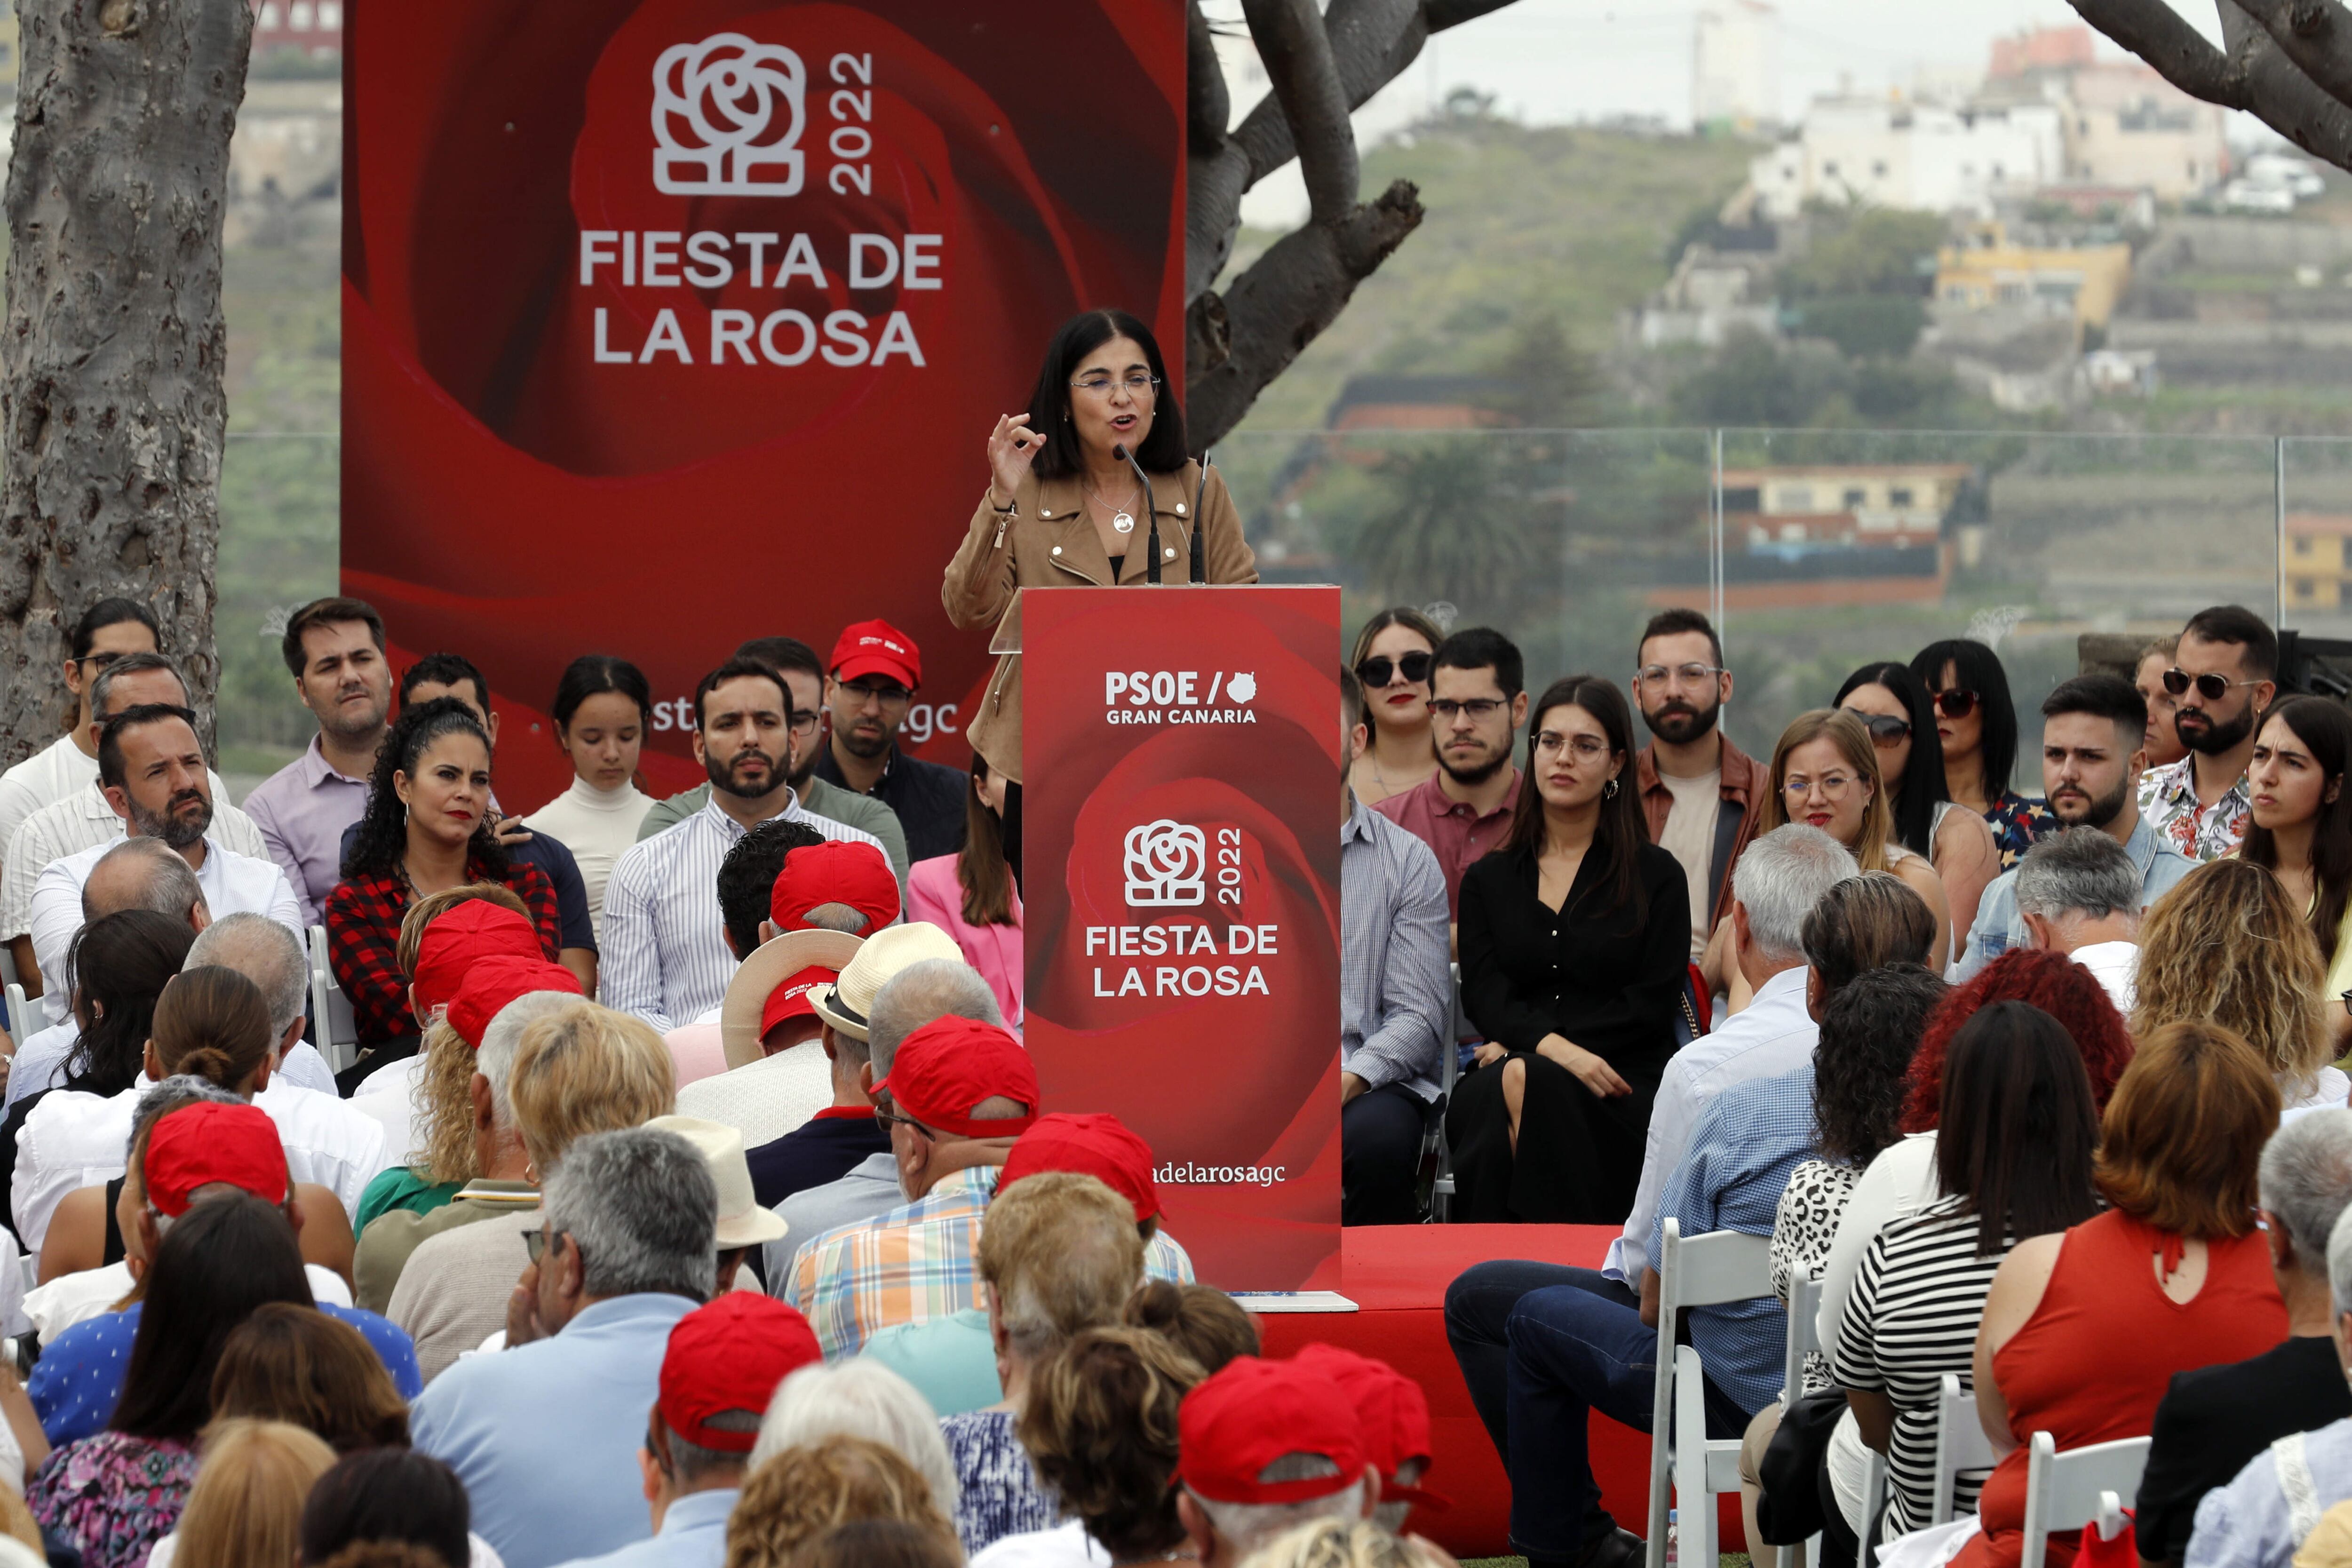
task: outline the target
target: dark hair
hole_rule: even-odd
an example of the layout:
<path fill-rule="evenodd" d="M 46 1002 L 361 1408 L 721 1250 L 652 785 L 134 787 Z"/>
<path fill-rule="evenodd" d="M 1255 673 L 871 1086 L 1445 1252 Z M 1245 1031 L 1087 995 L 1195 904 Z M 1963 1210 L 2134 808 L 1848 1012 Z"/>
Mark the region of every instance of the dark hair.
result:
<path fill-rule="evenodd" d="M 2134 1041 L 2106 990 L 2089 971 L 2063 953 L 2042 949 L 2011 949 L 1968 981 L 1949 991 L 1931 1020 L 1912 1063 L 1910 1092 L 1903 1112 L 1905 1132 L 1926 1131 L 1939 1126 L 1945 1058 L 1958 1031 L 1980 1010 L 2003 1001 L 2022 1001 L 2056 1018 L 2068 1036 L 2089 1077 L 2095 1108 L 2103 1108 L 2134 1056 Z"/>
<path fill-rule="evenodd" d="M 288 1422 L 313 1432 L 341 1455 L 410 1442 L 407 1407 L 378 1356 L 357 1330 L 310 1307 L 274 1301 L 257 1308 L 226 1339 L 210 1384 L 214 1420 L 242 1416 Z"/>
<path fill-rule="evenodd" d="M 735 649 L 733 658 L 756 660 L 778 672 L 802 672 L 823 679 L 827 672 L 812 647 L 797 637 L 778 636 L 748 639 Z"/>
<path fill-rule="evenodd" d="M 1150 373 L 1159 384 L 1150 425 L 1144 437 L 1130 449 L 1137 463 L 1150 474 L 1173 473 L 1184 468 L 1188 452 L 1182 410 L 1155 337 L 1143 322 L 1123 310 L 1107 309 L 1085 311 L 1066 321 L 1050 340 L 1028 407 L 1031 429 L 1044 437 L 1032 467 L 1040 480 L 1063 479 L 1082 472 L 1084 460 L 1070 416 L 1072 379 L 1080 363 L 1101 345 L 1123 336 L 1141 346 Z"/>
<path fill-rule="evenodd" d="M 773 886 L 791 851 L 823 844 L 823 837 L 800 822 L 772 820 L 751 828 L 726 852 L 717 877 L 717 893 L 725 931 L 741 957 L 747 959 L 760 944 L 759 926 L 769 918 Z"/>
<path fill-rule="evenodd" d="M 124 787 L 126 780 L 121 747 L 121 735 L 133 729 L 176 719 L 188 724 L 193 731 L 195 727 L 195 716 L 190 709 L 175 704 L 142 702 L 105 718 L 100 727 L 97 755 L 100 783 L 110 787 Z"/>
<path fill-rule="evenodd" d="M 650 685 L 642 671 L 630 661 L 613 655 L 583 655 L 572 660 L 562 673 L 549 712 L 559 731 L 568 730 L 576 712 L 588 698 L 610 692 L 624 696 L 638 708 L 641 724 L 651 712 Z"/>
<path fill-rule="evenodd" d="M 695 721 L 698 731 L 705 727 L 704 703 L 707 698 L 719 685 L 740 679 L 755 679 L 768 680 L 776 686 L 782 697 L 785 719 L 788 726 L 794 714 L 792 694 L 777 668 L 761 660 L 737 655 L 706 674 L 698 685 L 694 699 Z"/>
<path fill-rule="evenodd" d="M 1976 691 L 1982 717 L 1980 750 L 1981 785 L 1990 802 L 2010 789 L 2019 748 L 2018 721 L 2004 668 L 1995 650 L 1980 641 L 1962 638 L 1937 641 L 1922 649 L 1910 663 L 1913 673 L 1933 692 L 1947 663 L 1952 665 L 1958 688 Z"/>
<path fill-rule="evenodd" d="M 1179 1458 L 1179 1414 L 1182 1398 L 1207 1375 L 1180 1347 L 1152 1331 L 1122 1326 L 1085 1328 L 1032 1368 L 1024 1408 L 1015 1423 L 1015 1436 L 1029 1455 L 1038 1478 L 1116 1562 L 1145 1560 L 1165 1554 L 1184 1541 L 1172 1484 Z"/>
<path fill-rule="evenodd" d="M 481 710 L 486 714 L 490 710 L 490 690 L 480 669 L 463 655 L 446 650 L 423 656 L 408 668 L 400 679 L 398 692 L 400 703 L 404 707 L 416 686 L 427 683 L 452 688 L 472 684 Z"/>
<path fill-rule="evenodd" d="M 1716 665 L 1721 667 L 1724 662 L 1722 647 L 1718 635 L 1706 616 L 1693 607 L 1669 607 L 1654 616 L 1645 626 L 1637 643 L 1636 658 L 1640 658 L 1640 647 L 1654 637 L 1695 633 L 1702 634 L 1707 637 Z"/>
<path fill-rule="evenodd" d="M 489 752 L 488 735 L 471 710 L 455 698 L 441 698 L 403 708 L 382 742 L 372 775 L 365 810 L 340 868 L 344 879 L 395 873 L 404 859 L 407 844 L 407 813 L 393 784 L 395 773 L 413 776 L 420 758 L 436 743 L 452 734 L 469 735 Z M 503 880 L 508 868 L 508 853 L 494 837 L 486 814 L 472 836 L 467 850 L 469 861 L 480 863 L 491 879 Z"/>
<path fill-rule="evenodd" d="M 1122 1317 L 1128 1326 L 1152 1329 L 1212 1375 L 1238 1356 L 1257 1356 L 1261 1350 L 1260 1335 L 1249 1313 L 1227 1294 L 1210 1286 L 1153 1279 L 1145 1282 L 1129 1300 Z"/>
<path fill-rule="evenodd" d="M 1912 1058 L 1931 1015 L 1948 989 L 1939 977 L 1917 963 L 1893 963 L 1865 972 L 1837 990 L 1823 1008 L 1815 1058 L 1814 1116 L 1816 1147 L 1824 1159 L 1859 1170 L 1901 1138 L 1900 1121 Z"/>
<path fill-rule="evenodd" d="M 150 1439 L 191 1440 L 208 1420 L 213 1375 L 228 1336 L 259 1306 L 273 1301 L 314 1305 L 293 1227 L 282 1210 L 249 1194 L 233 1193 L 198 1204 L 171 1225 L 158 1246 L 144 1281 L 143 1308 L 110 1429 Z"/>
<path fill-rule="evenodd" d="M 238 1090 L 268 1059 L 277 1037 L 268 1006 L 258 987 L 242 973 L 219 965 L 205 965 L 185 971 L 164 986 L 154 1006 L 150 1036 L 167 1075 L 193 1075 L 225 1089 Z"/>
<path fill-rule="evenodd" d="M 1818 900 L 1801 924 L 1801 942 L 1807 963 L 1831 997 L 1864 973 L 1891 963 L 1927 966 L 1935 942 L 1936 921 L 1922 899 L 1895 873 L 1871 870 L 1836 883 Z"/>
<path fill-rule="evenodd" d="M 373 1541 L 415 1544 L 436 1552 L 450 1568 L 460 1568 L 470 1560 L 470 1505 L 466 1487 L 447 1464 L 405 1447 L 385 1447 L 347 1455 L 316 1481 L 302 1510 L 299 1530 L 302 1564 L 314 1568 L 354 1542 Z"/>
<path fill-rule="evenodd" d="M 78 930 L 68 949 L 66 970 L 74 979 L 74 1014 L 80 1033 L 65 1064 L 67 1087 L 102 1096 L 116 1095 L 136 1084 L 143 1069 L 143 1054 L 158 997 L 180 971 L 195 936 L 186 921 L 147 910 L 134 908 L 102 916 Z M 28 1093 L 48 1086 L 29 1086 Z"/>
<path fill-rule="evenodd" d="M 1347 666 L 1351 671 L 1368 657 L 1370 644 L 1379 633 L 1393 626 L 1402 626 L 1421 636 L 1433 651 L 1444 642 L 1444 634 L 1428 616 L 1417 608 L 1399 605 L 1386 608 L 1374 615 L 1360 626 L 1352 645 Z"/>
<path fill-rule="evenodd" d="M 1948 798 L 1941 743 L 1932 700 L 1920 679 L 1901 663 L 1882 662 L 1864 665 L 1851 674 L 1838 689 L 1832 707 L 1843 707 L 1847 697 L 1864 686 L 1877 685 L 1886 689 L 1906 709 L 1912 728 L 1911 749 L 1904 773 L 1897 779 L 1883 781 L 1895 797 L 1891 802 L 1897 839 L 1916 853 L 1933 857 L 1936 806 Z"/>
<path fill-rule="evenodd" d="M 303 634 L 313 627 L 352 622 L 365 623 L 379 654 L 384 649 L 385 635 L 383 619 L 372 605 L 356 598 L 331 596 L 315 600 L 300 607 L 289 618 L 281 645 L 282 657 L 291 675 L 299 679 L 307 663 L 303 642 Z"/>
<path fill-rule="evenodd" d="M 1538 789 L 1535 751 L 1545 714 L 1562 706 L 1580 706 L 1595 719 L 1606 735 L 1611 750 L 1625 763 L 1618 789 L 1602 792 L 1591 854 L 1601 855 L 1606 872 L 1606 907 L 1630 915 L 1630 929 L 1638 930 L 1648 919 L 1647 895 L 1639 874 L 1639 849 L 1651 841 L 1631 772 L 1633 754 L 1627 698 L 1616 684 L 1593 675 L 1575 675 L 1552 682 L 1531 707 L 1528 727 L 1527 755 L 1507 852 L 1539 856 L 1545 835 L 1543 804 Z"/>
<path fill-rule="evenodd" d="M 2044 719 L 2074 714 L 2104 718 L 2128 731 L 2133 751 L 2138 748 L 2148 721 L 2146 700 L 2130 681 L 2109 672 L 2089 672 L 2065 679 L 2053 688 L 2040 709 Z"/>
<path fill-rule="evenodd" d="M 1490 627 L 1468 627 L 1453 633 L 1436 647 L 1432 668 L 1447 668 L 1468 670 L 1491 668 L 1495 671 L 1496 682 L 1507 701 L 1524 691 L 1524 661 L 1519 648 L 1506 637 Z"/>
<path fill-rule="evenodd" d="M 2000 1257 L 2006 1235 L 2020 1240 L 2064 1230 L 2099 1212 L 2092 1178 L 2101 1127 L 2084 1059 L 2064 1026 L 2048 1013 L 2025 1002 L 2006 999 L 1979 1010 L 1954 1036 L 1942 1063 L 1942 1121 L 1936 1149 L 1938 1182 L 1944 1195 L 1963 1197 L 1978 1219 L 1978 1258 Z"/>
<path fill-rule="evenodd" d="M 2314 826 L 2311 851 L 2315 900 L 2308 919 L 2324 957 L 2333 963 L 2347 906 L 2352 903 L 2352 788 L 2340 786 L 2335 801 L 2322 800 Z M 2309 751 L 2326 779 L 2352 787 L 2352 716 L 2329 698 L 2294 694 L 2278 701 L 2263 715 L 2257 729 L 2281 720 Z M 2248 816 L 2240 858 L 2275 872 L 2279 861 L 2274 834 Z"/>
<path fill-rule="evenodd" d="M 961 915 L 968 925 L 1017 924 L 1013 913 L 1013 881 L 1005 847 L 1004 825 L 1001 817 L 980 799 L 979 788 L 991 764 L 975 751 L 970 769 L 971 784 L 965 791 L 965 842 L 958 854 L 956 870 L 961 895 Z"/>
<path fill-rule="evenodd" d="M 1339 668 L 1338 680 L 1343 726 L 1343 743 L 1352 735 L 1354 731 L 1366 723 L 1365 699 L 1361 683 L 1351 669 L 1344 667 Z M 1342 771 L 1346 771 L 1347 760 L 1342 758 Z"/>
<path fill-rule="evenodd" d="M 68 658 L 78 662 L 89 658 L 98 632 L 109 626 L 131 622 L 144 626 L 160 649 L 162 641 L 159 625 L 152 613 L 144 605 L 127 597 L 110 596 L 97 601 L 75 622 L 68 635 Z"/>
<path fill-rule="evenodd" d="M 2241 647 L 2241 664 L 2249 679 L 2259 680 L 2274 679 L 2278 661 L 2278 640 L 2272 627 L 2252 611 L 2239 605 L 2219 605 L 2201 610 L 2189 619 L 2180 636 L 2211 643 Z"/>
<path fill-rule="evenodd" d="M 964 1560 L 939 1532 L 904 1520 L 890 1518 L 864 1518 L 841 1523 L 801 1546 L 789 1560 L 792 1568 L 963 1568 Z"/>
<path fill-rule="evenodd" d="M 127 676 L 145 671 L 160 670 L 171 673 L 184 696 L 188 689 L 185 677 L 174 662 L 159 652 L 135 652 L 120 657 L 104 668 L 89 682 L 87 689 L 92 715 L 103 718 L 105 711 L 105 702 L 111 697 L 115 684 Z"/>

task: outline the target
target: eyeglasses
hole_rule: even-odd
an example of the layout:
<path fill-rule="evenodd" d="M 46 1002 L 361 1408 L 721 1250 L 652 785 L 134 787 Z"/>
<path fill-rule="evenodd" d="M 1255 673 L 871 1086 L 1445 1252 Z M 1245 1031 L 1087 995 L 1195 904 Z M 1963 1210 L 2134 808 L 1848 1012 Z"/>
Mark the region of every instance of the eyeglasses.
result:
<path fill-rule="evenodd" d="M 790 726 L 792 733 L 804 736 L 814 732 L 818 725 L 819 717 L 815 710 L 796 710 Z"/>
<path fill-rule="evenodd" d="M 1591 763 L 1610 754 L 1612 749 L 1602 739 L 1588 734 L 1566 736 L 1546 730 L 1534 738 L 1533 750 L 1537 754 L 1556 755 L 1564 749 L 1579 763 Z"/>
<path fill-rule="evenodd" d="M 1909 721 L 1892 715 L 1864 715 L 1857 713 L 1869 731 L 1874 744 L 1882 748 L 1893 747 L 1909 738 L 1913 728 Z"/>
<path fill-rule="evenodd" d="M 1507 705 L 1502 700 L 1432 700 L 1428 705 L 1430 711 L 1440 720 L 1450 721 L 1458 714 L 1466 714 L 1475 721 L 1484 721 Z"/>
<path fill-rule="evenodd" d="M 2165 689 L 2175 698 L 2185 696 L 2193 685 L 2198 693 L 2209 702 L 2220 701 L 2232 688 L 2258 684 L 2253 679 L 2232 681 L 2217 673 L 2209 672 L 2193 677 L 2178 667 L 2166 669 L 2161 679 Z"/>
<path fill-rule="evenodd" d="M 1976 710 L 1980 699 L 1979 693 L 1971 689 L 1953 689 L 1934 693 L 1933 700 L 1937 711 L 1946 718 L 1957 719 L 1965 718 Z"/>
<path fill-rule="evenodd" d="M 1394 676 L 1401 671 L 1405 681 L 1416 684 L 1426 683 L 1433 665 L 1433 655 L 1429 652 L 1413 652 L 1396 660 L 1385 656 L 1370 657 L 1360 662 L 1354 669 L 1362 683 L 1369 688 L 1384 688 L 1391 684 Z"/>
<path fill-rule="evenodd" d="M 885 707 L 900 706 L 910 700 L 913 692 L 894 683 L 878 686 L 863 682 L 844 682 L 841 689 L 852 697 L 856 704 L 862 706 L 866 700 L 874 700 Z"/>
<path fill-rule="evenodd" d="M 877 1103 L 875 1116 L 876 1122 L 886 1130 L 898 1125 L 905 1125 L 919 1136 L 936 1142 L 937 1135 L 925 1125 L 910 1118 L 886 1108 L 890 1102 L 886 1100 Z"/>
<path fill-rule="evenodd" d="M 523 1240 L 530 1264 L 534 1267 L 540 1265 L 553 1238 L 557 1237 L 568 1237 L 570 1233 L 561 1231 L 551 1234 L 542 1229 L 524 1232 Z"/>
<path fill-rule="evenodd" d="M 93 667 L 101 672 L 127 655 L 119 651 L 102 651 L 90 654 L 77 661 L 86 668 Z"/>
<path fill-rule="evenodd" d="M 1097 396 L 1108 396 L 1116 386 L 1123 386 L 1132 395 L 1139 398 L 1153 395 L 1160 379 L 1143 373 L 1130 373 L 1122 380 L 1102 374 L 1083 377 L 1069 384 L 1077 390 Z"/>
<path fill-rule="evenodd" d="M 1654 664 L 1642 668 L 1637 673 L 1637 680 L 1644 689 L 1658 689 L 1675 684 L 1691 687 L 1701 686 L 1725 672 L 1723 668 L 1696 662 L 1691 662 L 1674 667 Z"/>
<path fill-rule="evenodd" d="M 1789 775 L 1782 785 L 1784 795 L 1791 800 L 1803 799 L 1817 788 L 1824 798 L 1832 801 L 1843 799 L 1856 781 L 1853 775 L 1834 773 L 1816 778 L 1801 775 Z"/>
<path fill-rule="evenodd" d="M 2339 999 L 2347 1011 L 2347 1015 L 2352 1015 L 2352 991 L 2347 991 L 2341 994 Z"/>

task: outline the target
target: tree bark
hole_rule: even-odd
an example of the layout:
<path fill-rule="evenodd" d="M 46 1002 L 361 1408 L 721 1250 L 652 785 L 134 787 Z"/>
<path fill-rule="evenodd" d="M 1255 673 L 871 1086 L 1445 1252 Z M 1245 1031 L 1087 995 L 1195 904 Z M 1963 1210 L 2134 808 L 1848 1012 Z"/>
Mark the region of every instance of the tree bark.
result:
<path fill-rule="evenodd" d="M 2266 13 L 2279 19 L 2282 32 L 2294 33 L 2300 25 L 2288 19 L 2302 5 L 2275 8 L 2257 4 L 2252 15 L 2231 0 L 2215 0 L 2226 46 L 2217 49 L 2162 0 L 2069 0 L 2076 11 L 2096 29 L 2145 61 L 2178 89 L 2200 100 L 2253 114 L 2307 152 L 2340 167 L 2352 168 L 2352 79 L 2326 73 L 2323 59 L 2328 51 L 2319 37 L 2298 42 L 2297 52 L 2323 68 L 2320 79 L 2306 73 L 2282 47 L 2263 18 Z"/>
<path fill-rule="evenodd" d="M 0 437 L 7 442 L 0 514 L 0 763 L 11 763 L 57 737 L 65 629 L 97 598 L 119 595 L 148 605 L 163 629 L 163 647 L 184 669 L 208 744 L 217 668 L 213 626 L 219 477 L 225 429 L 222 233 L 229 147 L 244 90 L 253 22 L 247 0 L 17 0 L 23 63 L 5 200 L 9 234 L 6 333 L 0 337 Z"/>

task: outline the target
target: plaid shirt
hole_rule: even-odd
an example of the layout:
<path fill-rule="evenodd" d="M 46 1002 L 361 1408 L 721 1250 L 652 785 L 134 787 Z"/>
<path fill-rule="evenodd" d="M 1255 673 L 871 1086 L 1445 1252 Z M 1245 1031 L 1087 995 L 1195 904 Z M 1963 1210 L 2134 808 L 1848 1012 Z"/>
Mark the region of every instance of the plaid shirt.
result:
<path fill-rule="evenodd" d="M 397 872 L 368 873 L 338 884 L 328 897 L 324 915 L 331 972 L 352 1006 L 358 1043 L 365 1047 L 416 1033 L 408 998 L 408 977 L 397 963 L 396 947 L 409 900 L 407 883 Z M 546 957 L 552 962 L 559 952 L 560 923 L 554 886 L 539 866 L 511 861 L 503 883 L 522 899 L 537 925 Z M 468 881 L 494 880 L 480 861 L 469 859 L 467 871 Z"/>
<path fill-rule="evenodd" d="M 2140 776 L 2137 799 L 2142 816 L 2168 846 L 2194 861 L 2209 861 L 2236 853 L 2251 818 L 2250 789 L 2243 776 L 2210 806 L 2200 805 L 2194 783 L 2194 752 L 2171 764 L 2148 770 Z"/>
<path fill-rule="evenodd" d="M 925 1197 L 886 1213 L 877 1220 L 838 1226 L 814 1238 L 800 1250 L 789 1299 L 814 1328 L 827 1362 L 857 1353 L 873 1334 L 895 1324 L 929 1322 L 964 1310 L 984 1310 L 977 1268 L 977 1248 L 984 1209 L 996 1190 L 1000 1168 L 986 1166 L 961 1169 L 942 1178 Z M 1188 1255 L 1171 1237 L 1158 1232 L 1145 1247 L 1146 1275 L 1187 1284 L 1195 1278 Z"/>

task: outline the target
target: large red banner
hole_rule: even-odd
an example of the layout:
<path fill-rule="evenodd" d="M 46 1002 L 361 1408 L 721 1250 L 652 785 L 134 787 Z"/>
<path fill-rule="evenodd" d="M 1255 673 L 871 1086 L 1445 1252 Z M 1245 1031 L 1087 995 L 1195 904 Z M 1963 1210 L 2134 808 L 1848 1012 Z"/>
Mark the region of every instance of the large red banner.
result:
<path fill-rule="evenodd" d="M 938 585 L 987 477 L 981 447 L 996 415 L 1024 406 L 1047 336 L 1076 310 L 1118 304 L 1152 321 L 1165 343 L 1181 342 L 1183 9 L 1177 0 L 1034 0 L 994 8 L 957 0 L 761 5 L 753 0 L 357 0 L 348 7 L 341 503 L 343 586 L 383 609 L 399 649 L 464 651 L 486 669 L 506 715 L 499 783 L 509 809 L 530 809 L 569 777 L 552 746 L 526 740 L 572 656 L 619 652 L 645 667 L 657 693 L 645 771 L 656 788 L 695 781 L 686 745 L 694 681 L 746 637 L 795 634 L 824 651 L 844 624 L 885 616 L 921 643 L 927 680 L 905 738 L 960 751 L 961 705 L 986 668 L 985 637 L 948 628 Z"/>
<path fill-rule="evenodd" d="M 1231 1290 L 1337 1287 L 1339 1186 L 1339 981 L 1340 778 L 1339 694 L 1340 604 L 1337 587 L 1030 589 L 1023 597 L 1025 1036 L 1049 1110 L 1115 1112 L 1152 1145 L 1170 1231 L 1191 1251 L 1202 1279 Z"/>

